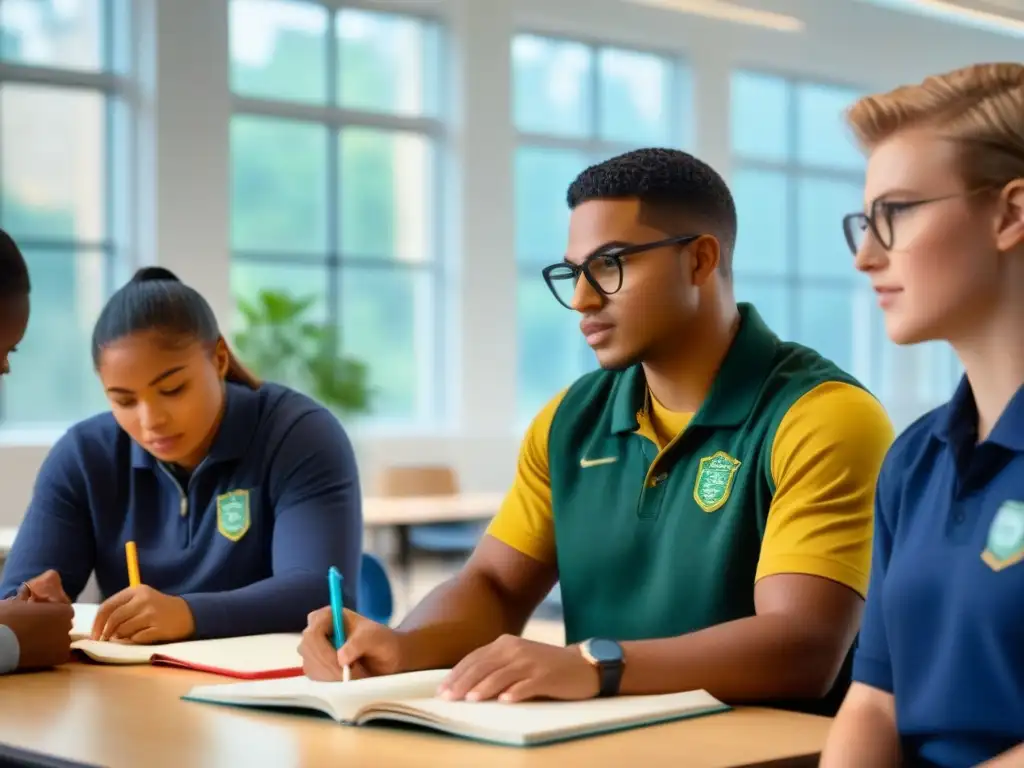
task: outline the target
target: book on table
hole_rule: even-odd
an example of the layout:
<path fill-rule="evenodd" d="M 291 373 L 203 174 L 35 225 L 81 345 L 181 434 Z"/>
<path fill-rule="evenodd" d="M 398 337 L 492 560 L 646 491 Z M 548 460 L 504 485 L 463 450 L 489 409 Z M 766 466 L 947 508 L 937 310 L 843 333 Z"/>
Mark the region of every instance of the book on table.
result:
<path fill-rule="evenodd" d="M 343 682 L 317 682 L 304 677 L 253 682 L 196 686 L 182 698 L 191 701 L 255 708 L 317 711 L 345 725 L 405 723 L 468 739 L 512 746 L 535 746 L 724 711 L 730 708 L 704 691 L 644 696 L 623 696 L 572 702 L 536 701 L 518 703 L 447 701 L 434 695 L 448 670 L 432 670 Z"/>
<path fill-rule="evenodd" d="M 137 665 L 148 664 L 186 668 L 239 679 L 260 680 L 296 676 L 302 674 L 302 661 L 298 651 L 300 634 L 272 634 L 146 645 L 109 641 L 97 641 L 89 639 L 99 605 L 76 603 L 72 631 L 72 649 L 96 662 L 115 665 Z"/>

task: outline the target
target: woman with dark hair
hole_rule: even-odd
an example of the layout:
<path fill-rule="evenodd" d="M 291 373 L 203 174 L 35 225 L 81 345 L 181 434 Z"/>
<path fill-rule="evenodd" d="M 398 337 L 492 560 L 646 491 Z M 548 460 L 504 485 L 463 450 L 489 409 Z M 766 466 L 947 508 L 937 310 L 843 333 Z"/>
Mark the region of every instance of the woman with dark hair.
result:
<path fill-rule="evenodd" d="M 78 423 L 52 449 L 37 478 L 33 499 L 4 572 L 0 594 L 11 594 L 24 582 L 35 599 L 70 603 L 82 590 L 93 572 L 105 599 L 94 623 L 93 638 L 146 643 L 303 630 L 308 613 L 328 600 L 327 571 L 333 564 L 343 572 L 346 603 L 355 604 L 362 536 L 361 499 L 353 448 L 334 415 L 306 396 L 274 383 L 261 383 L 232 356 L 206 300 L 164 268 L 143 268 L 110 299 L 97 321 L 92 340 L 93 361 L 113 410 Z M 142 583 L 132 586 L 126 561 L 126 544 L 134 541 Z"/>
<path fill-rule="evenodd" d="M 73 612 L 70 606 L 66 605 L 31 601 L 27 590 L 23 589 L 8 600 L 0 601 L 0 675 L 14 670 L 53 666 L 68 659 Z M 30 284 L 27 266 L 19 248 L 6 232 L 0 231 L 0 378 L 10 371 L 9 358 L 23 338 L 28 325 Z"/>

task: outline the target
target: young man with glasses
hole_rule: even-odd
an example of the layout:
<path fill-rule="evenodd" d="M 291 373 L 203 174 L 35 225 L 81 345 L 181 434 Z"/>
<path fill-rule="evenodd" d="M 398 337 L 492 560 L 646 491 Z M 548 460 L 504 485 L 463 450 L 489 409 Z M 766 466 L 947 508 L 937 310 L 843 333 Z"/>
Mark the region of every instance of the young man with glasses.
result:
<path fill-rule="evenodd" d="M 766 701 L 816 711 L 834 711 L 848 681 L 848 654 L 859 624 L 868 577 L 875 478 L 893 435 L 885 410 L 854 379 L 808 348 L 779 341 L 749 304 L 737 306 L 732 290 L 731 261 L 737 218 L 731 193 L 716 171 L 683 151 L 652 149 L 627 153 L 584 171 L 569 188 L 569 245 L 564 260 L 542 271 L 556 299 L 581 315 L 581 329 L 603 370 L 585 375 L 540 411 L 524 440 L 514 487 L 464 570 L 428 597 L 396 631 L 347 615 L 348 641 L 336 655 L 329 643 L 330 609 L 313 614 L 301 646 L 307 675 L 338 680 L 344 664 L 360 675 L 454 666 L 441 694 L 456 699 L 580 698 L 704 689 L 727 701 Z M 516 635 L 556 579 L 561 585 L 568 647 L 532 643 Z"/>

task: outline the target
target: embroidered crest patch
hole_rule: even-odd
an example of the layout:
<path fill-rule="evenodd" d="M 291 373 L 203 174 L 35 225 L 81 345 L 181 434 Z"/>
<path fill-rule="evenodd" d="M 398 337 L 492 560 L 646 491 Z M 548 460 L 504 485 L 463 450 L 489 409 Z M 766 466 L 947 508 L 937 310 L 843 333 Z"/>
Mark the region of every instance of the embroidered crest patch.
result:
<path fill-rule="evenodd" d="M 250 513 L 249 490 L 237 490 L 218 496 L 217 501 L 217 515 L 218 531 L 226 538 L 232 541 L 239 541 L 249 529 L 251 520 Z"/>
<path fill-rule="evenodd" d="M 737 470 L 742 463 L 723 451 L 718 451 L 712 455 L 700 459 L 693 495 L 696 502 L 705 512 L 710 513 L 720 509 L 729 499 Z"/>
<path fill-rule="evenodd" d="M 989 528 L 985 549 L 982 554 L 982 560 L 994 570 L 999 571 L 1024 560 L 1024 501 L 1005 501 L 998 510 Z"/>

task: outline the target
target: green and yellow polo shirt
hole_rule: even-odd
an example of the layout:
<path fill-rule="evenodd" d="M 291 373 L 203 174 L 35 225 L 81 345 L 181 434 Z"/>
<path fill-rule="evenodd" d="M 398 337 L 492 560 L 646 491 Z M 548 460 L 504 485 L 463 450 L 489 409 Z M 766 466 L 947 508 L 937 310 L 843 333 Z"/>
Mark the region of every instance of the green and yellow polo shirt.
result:
<path fill-rule="evenodd" d="M 778 340 L 750 305 L 741 305 L 741 326 L 703 406 L 695 414 L 669 412 L 649 394 L 642 367 L 588 373 L 552 400 L 535 418 L 522 443 L 515 483 L 487 532 L 525 555 L 558 568 L 568 644 L 597 635 L 627 640 L 676 636 L 754 614 L 754 585 L 759 579 L 787 572 L 829 578 L 865 596 L 871 555 L 874 489 L 880 466 L 893 438 L 892 425 L 880 403 L 848 374 L 809 348 Z"/>

